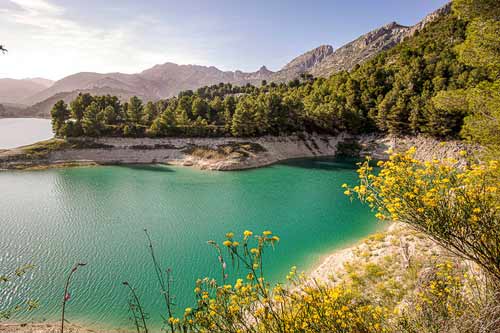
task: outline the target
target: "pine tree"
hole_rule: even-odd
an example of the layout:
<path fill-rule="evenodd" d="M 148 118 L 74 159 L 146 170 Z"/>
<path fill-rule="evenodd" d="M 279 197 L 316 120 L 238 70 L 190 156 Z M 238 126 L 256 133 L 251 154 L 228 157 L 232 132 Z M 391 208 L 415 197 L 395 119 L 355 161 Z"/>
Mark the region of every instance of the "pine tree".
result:
<path fill-rule="evenodd" d="M 84 113 L 81 121 L 83 132 L 86 136 L 96 137 L 100 136 L 102 128 L 101 122 L 99 119 L 99 114 L 100 112 L 98 104 L 96 102 L 92 102 L 86 109 Z"/>
<path fill-rule="evenodd" d="M 63 100 L 59 100 L 54 106 L 51 111 L 52 123 L 52 129 L 56 136 L 66 136 L 68 133 L 64 133 L 65 125 L 67 120 L 69 119 L 70 113 L 66 104 Z"/>

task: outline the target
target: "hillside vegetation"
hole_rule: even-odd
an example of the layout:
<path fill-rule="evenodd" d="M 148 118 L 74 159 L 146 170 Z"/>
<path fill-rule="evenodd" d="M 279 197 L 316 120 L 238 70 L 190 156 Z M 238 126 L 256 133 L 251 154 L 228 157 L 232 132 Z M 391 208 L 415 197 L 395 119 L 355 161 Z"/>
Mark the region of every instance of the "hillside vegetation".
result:
<path fill-rule="evenodd" d="M 61 101 L 54 106 L 52 115 L 55 132 L 60 136 L 149 136 L 153 137 L 172 136 L 246 136 L 277 135 L 300 131 L 313 131 L 333 134 L 343 131 L 358 133 L 378 131 L 400 134 L 425 133 L 438 137 L 449 137 L 458 136 L 468 111 L 448 105 L 435 97 L 441 97 L 441 92 L 472 87 L 483 81 L 492 82 L 491 68 L 474 66 L 466 61 L 458 61 L 459 56 L 457 46 L 464 42 L 469 22 L 449 13 L 443 15 L 393 49 L 383 52 L 361 66 L 357 66 L 350 72 L 341 72 L 326 79 L 315 79 L 307 75 L 286 84 L 265 83 L 260 87 L 249 85 L 240 87 L 224 84 L 201 88 L 195 91 L 186 91 L 173 98 L 143 105 L 142 101 L 134 97 L 127 103 L 120 103 L 118 99 L 110 96 L 96 97 L 85 94 L 80 95 L 68 106 Z"/>

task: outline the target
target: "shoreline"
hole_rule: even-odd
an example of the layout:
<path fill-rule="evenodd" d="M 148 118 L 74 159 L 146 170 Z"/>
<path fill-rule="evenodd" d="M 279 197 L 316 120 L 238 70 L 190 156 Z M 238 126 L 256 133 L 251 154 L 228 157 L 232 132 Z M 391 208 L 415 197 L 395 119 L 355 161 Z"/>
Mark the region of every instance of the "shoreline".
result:
<path fill-rule="evenodd" d="M 335 258 L 344 262 L 349 258 L 348 254 L 355 248 L 359 246 L 371 236 L 375 234 L 381 233 L 385 233 L 391 230 L 391 227 L 393 227 L 394 222 L 383 222 L 379 221 L 374 218 L 375 222 L 377 225 L 375 229 L 366 236 L 361 238 L 349 240 L 341 243 L 331 249 L 320 254 L 319 258 L 312 263 L 309 264 L 307 268 L 304 272 L 308 277 L 315 275 L 316 277 L 324 275 L 323 272 L 324 271 L 323 266 L 325 263 L 330 262 Z M 327 281 L 327 276 L 325 276 L 323 280 Z"/>
<path fill-rule="evenodd" d="M 187 166 L 203 170 L 230 171 L 258 168 L 293 159 L 331 157 L 342 155 L 362 158 L 369 156 L 377 160 L 387 160 L 389 150 L 402 152 L 413 146 L 417 148 L 416 158 L 422 160 L 431 160 L 435 158 L 457 157 L 460 150 L 470 150 L 470 145 L 457 141 L 440 142 L 435 139 L 422 136 L 406 137 L 397 137 L 371 134 L 355 136 L 344 133 L 334 136 L 302 133 L 298 135 L 286 136 L 269 136 L 254 138 L 118 138 L 111 137 L 101 138 L 90 138 L 54 139 L 9 150 L 0 150 L 0 170 L 34 170 L 52 168 L 105 165 L 140 164 L 157 164 Z"/>
<path fill-rule="evenodd" d="M 338 273 L 344 270 L 343 265 L 356 259 L 356 250 L 363 246 L 367 241 L 375 235 L 392 233 L 399 228 L 402 228 L 402 225 L 394 222 L 385 222 L 375 221 L 375 223 L 385 223 L 367 236 L 355 241 L 350 242 L 344 246 L 340 245 L 337 249 L 326 254 L 315 265 L 305 272 L 308 279 L 316 280 L 323 283 L 329 283 L 333 272 Z"/>
<path fill-rule="evenodd" d="M 68 140 L 55 139 L 33 145 L 0 152 L 0 169 L 8 170 L 13 169 L 25 169 L 73 166 L 135 164 L 158 164 L 188 166 L 206 170 L 228 171 L 233 170 L 242 170 L 267 166 L 291 158 L 323 157 L 336 155 L 338 143 L 344 139 L 347 135 L 331 136 L 322 136 L 312 135 L 305 137 L 296 136 L 276 137 L 244 138 L 163 138 L 159 139 L 143 138 L 75 138 Z"/>

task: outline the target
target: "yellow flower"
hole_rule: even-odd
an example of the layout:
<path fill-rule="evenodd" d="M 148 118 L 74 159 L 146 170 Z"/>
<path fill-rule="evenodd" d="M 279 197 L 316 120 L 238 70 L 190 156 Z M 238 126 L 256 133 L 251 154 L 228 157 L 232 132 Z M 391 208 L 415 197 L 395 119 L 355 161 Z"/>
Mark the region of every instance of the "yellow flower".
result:
<path fill-rule="evenodd" d="M 264 236 L 268 236 L 272 234 L 272 232 L 270 231 L 264 231 L 263 234 Z"/>
<path fill-rule="evenodd" d="M 248 230 L 245 230 L 244 233 L 243 233 L 246 238 L 251 237 L 253 234 L 253 232 Z"/>
<path fill-rule="evenodd" d="M 229 240 L 230 239 L 234 237 L 234 233 L 232 232 L 228 232 L 227 234 L 226 232 L 226 236 Z"/>
<path fill-rule="evenodd" d="M 232 242 L 229 240 L 227 240 L 223 242 L 223 245 L 229 247 L 233 246 L 232 245 Z"/>

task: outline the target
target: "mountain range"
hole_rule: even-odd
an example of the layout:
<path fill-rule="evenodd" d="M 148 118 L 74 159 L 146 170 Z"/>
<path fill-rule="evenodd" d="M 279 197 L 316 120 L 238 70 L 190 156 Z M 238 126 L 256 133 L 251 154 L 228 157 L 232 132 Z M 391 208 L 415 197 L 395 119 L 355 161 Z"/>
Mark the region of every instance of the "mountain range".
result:
<path fill-rule="evenodd" d="M 414 34 L 439 16 L 450 11 L 451 5 L 447 5 L 428 15 L 421 21 L 412 26 L 405 26 L 393 22 L 367 33 L 337 49 L 329 45 L 322 45 L 295 58 L 275 73 L 263 66 L 255 72 L 223 71 L 213 66 L 179 65 L 172 63 L 160 64 L 136 74 L 110 73 L 105 74 L 86 72 L 73 74 L 55 82 L 39 78 L 22 80 L 0 79 L 0 117 L 49 117 L 51 108 L 57 100 L 72 101 L 81 91 L 97 95 L 108 94 L 115 95 L 124 100 L 134 95 L 146 100 L 157 100 L 174 96 L 181 91 L 224 82 L 239 85 L 251 84 L 258 85 L 264 80 L 271 82 L 285 82 L 296 78 L 305 72 L 316 77 L 327 77 L 339 71 L 352 69 L 355 65 L 360 64 L 377 54 L 398 44 L 404 39 Z"/>

